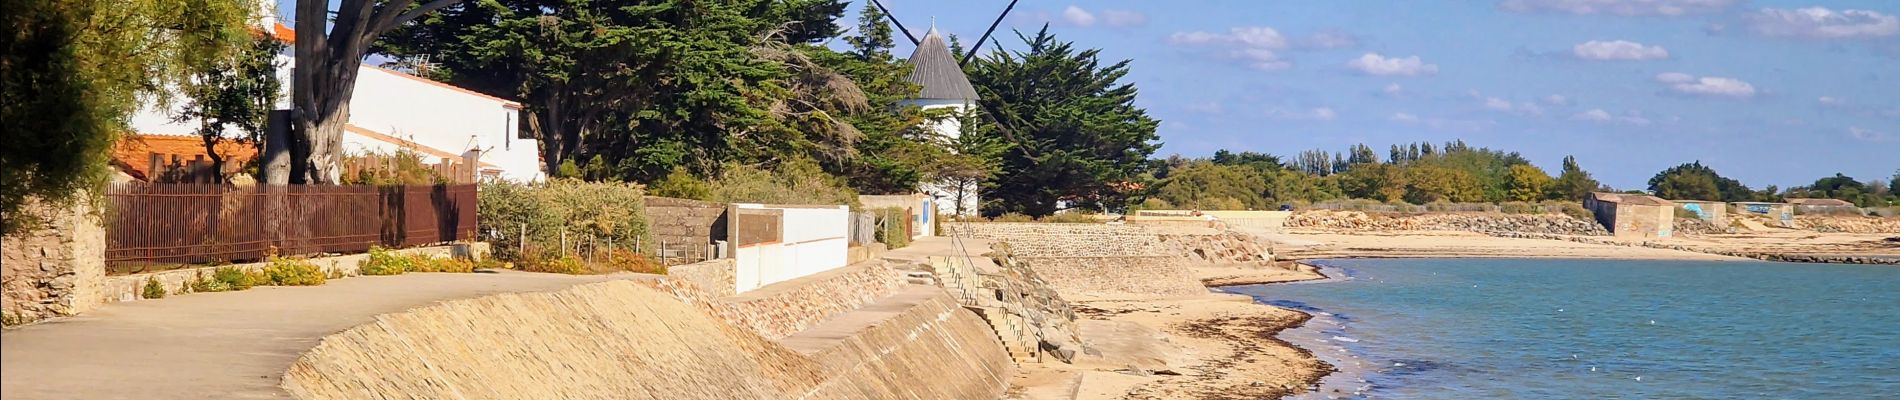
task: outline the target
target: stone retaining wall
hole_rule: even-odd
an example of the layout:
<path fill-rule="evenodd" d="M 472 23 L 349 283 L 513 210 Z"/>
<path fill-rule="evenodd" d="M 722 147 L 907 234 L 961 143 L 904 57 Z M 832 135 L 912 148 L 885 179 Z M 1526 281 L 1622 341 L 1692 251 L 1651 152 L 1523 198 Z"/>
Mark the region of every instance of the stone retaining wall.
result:
<path fill-rule="evenodd" d="M 1017 260 L 1028 263 L 1064 297 L 1084 296 L 1149 295 L 1172 296 L 1208 293 L 1206 288 L 1185 264 L 1187 260 L 1172 256 L 1116 256 L 1112 257 L 1018 257 Z"/>
<path fill-rule="evenodd" d="M 715 298 L 725 297 L 734 295 L 736 290 L 736 266 L 733 259 L 727 258 L 699 262 L 691 264 L 671 266 L 667 268 L 667 275 L 682 280 L 691 282 L 707 294 Z"/>
<path fill-rule="evenodd" d="M 0 238 L 0 297 L 5 301 L 0 305 L 6 326 L 28 323 L 52 317 L 74 315 L 91 309 L 97 305 L 105 275 L 104 254 L 106 233 L 82 199 L 74 208 L 53 209 L 30 200 L 21 211 L 46 218 L 45 224 L 25 232 Z"/>
<path fill-rule="evenodd" d="M 778 339 L 800 331 L 837 314 L 852 310 L 888 296 L 901 284 L 894 270 L 883 261 L 872 261 L 853 265 L 819 274 L 774 284 L 735 296 L 718 294 L 702 289 L 699 282 L 692 282 L 692 288 L 671 290 L 682 302 L 710 304 L 713 313 L 733 325 L 750 329 L 754 333 L 770 339 Z M 679 283 L 669 286 L 680 287 Z"/>
<path fill-rule="evenodd" d="M 1601 225 L 1593 221 L 1574 218 L 1564 214 L 1443 213 L 1401 215 L 1371 214 L 1355 211 L 1314 210 L 1299 212 L 1287 220 L 1286 226 L 1290 228 L 1307 228 L 1323 230 L 1360 232 L 1365 231 L 1404 231 L 1427 230 L 1483 232 L 1513 232 L 1603 236 L 1610 235 Z"/>
<path fill-rule="evenodd" d="M 191 283 L 201 279 L 209 279 L 218 268 L 238 268 L 253 271 L 260 271 L 269 264 L 264 262 L 219 266 L 210 266 L 106 277 L 99 293 L 99 301 L 103 303 L 138 300 L 142 298 L 143 290 L 148 280 L 156 280 L 171 295 L 190 293 Z M 485 242 L 472 242 L 426 247 L 390 250 L 397 254 L 416 254 L 440 257 L 459 257 L 479 259 L 488 255 L 489 244 Z M 368 254 L 351 254 L 335 256 L 308 258 L 309 262 L 323 269 L 327 275 L 334 274 L 348 277 L 360 275 L 360 264 L 368 259 Z"/>
<path fill-rule="evenodd" d="M 1271 259 L 1270 249 L 1245 234 L 1203 227 L 1172 227 L 1166 226 L 1048 223 L 944 223 L 945 231 L 959 232 L 972 238 L 1008 242 L 1014 255 L 1021 257 L 1096 257 L 1177 255 L 1201 262 L 1225 263 L 1264 262 Z"/>
<path fill-rule="evenodd" d="M 652 287 L 660 282 L 614 281 L 579 286 L 554 292 L 506 294 L 446 302 L 401 313 L 380 316 L 373 322 L 333 335 L 299 358 L 284 375 L 283 388 L 298 399 L 411 398 L 415 399 L 490 398 L 839 399 L 979 399 L 1000 397 L 1012 372 L 1004 352 L 980 319 L 940 294 L 808 358 L 747 329 L 722 322 L 707 303 L 683 304 L 679 295 Z"/>

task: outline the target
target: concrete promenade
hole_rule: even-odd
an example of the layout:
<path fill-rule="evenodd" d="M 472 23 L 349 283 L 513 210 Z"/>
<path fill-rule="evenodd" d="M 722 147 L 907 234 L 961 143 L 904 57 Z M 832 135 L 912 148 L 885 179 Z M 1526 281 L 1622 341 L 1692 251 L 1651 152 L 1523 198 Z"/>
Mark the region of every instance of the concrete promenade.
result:
<path fill-rule="evenodd" d="M 48 399 L 118 399 L 287 398 L 279 386 L 283 372 L 304 352 L 314 347 L 325 336 L 372 321 L 376 315 L 397 312 L 442 301 L 500 293 L 556 290 L 583 283 L 649 277 L 638 274 L 583 276 L 502 271 L 498 273 L 414 273 L 395 276 L 367 276 L 336 280 L 318 287 L 260 287 L 245 291 L 183 295 L 157 300 L 115 303 L 76 317 L 8 330 L 0 335 L 0 396 L 7 400 Z"/>

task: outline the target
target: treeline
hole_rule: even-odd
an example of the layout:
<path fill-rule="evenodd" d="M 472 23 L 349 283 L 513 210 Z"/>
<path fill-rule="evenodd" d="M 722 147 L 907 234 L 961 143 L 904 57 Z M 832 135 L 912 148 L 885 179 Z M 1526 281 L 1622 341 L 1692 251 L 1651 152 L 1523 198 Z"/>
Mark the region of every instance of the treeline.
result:
<path fill-rule="evenodd" d="M 1460 140 L 1437 146 L 1429 142 L 1390 146 L 1384 159 L 1368 145 L 1356 145 L 1341 154 L 1309 149 L 1290 161 L 1263 153 L 1219 151 L 1212 158 L 1192 159 L 1177 157 L 1156 161 L 1156 184 L 1145 206 L 1217 209 L 1266 209 L 1294 201 L 1311 202 L 1347 198 L 1410 203 L 1536 201 L 1555 199 L 1577 199 L 1590 192 L 1606 189 L 1569 156 L 1555 178 L 1516 153 L 1470 146 Z"/>
<path fill-rule="evenodd" d="M 1265 153 L 1218 151 L 1210 158 L 1185 158 L 1178 156 L 1153 161 L 1153 186 L 1141 206 L 1148 208 L 1271 209 L 1283 204 L 1341 199 L 1360 199 L 1417 204 L 1441 202 L 1533 202 L 1549 200 L 1579 200 L 1592 191 L 1619 191 L 1597 181 L 1572 157 L 1566 156 L 1556 176 L 1536 167 L 1518 153 L 1471 146 L 1460 140 L 1436 145 L 1424 142 L 1389 146 L 1383 157 L 1366 144 L 1355 145 L 1342 152 L 1306 150 L 1287 160 Z M 1625 190 L 1630 193 L 1652 193 L 1667 199 L 1727 201 L 1783 201 L 1787 198 L 1837 198 L 1865 207 L 1900 205 L 1900 197 L 1890 189 L 1900 183 L 1900 170 L 1888 180 L 1859 181 L 1841 174 L 1817 180 L 1814 184 L 1782 190 L 1772 185 L 1757 191 L 1700 163 L 1694 162 L 1665 169 L 1649 180 L 1646 190 Z"/>
<path fill-rule="evenodd" d="M 858 25 L 850 36 L 834 23 L 847 9 L 843 0 L 732 0 L 696 2 L 495 0 L 457 3 L 385 35 L 375 50 L 398 59 L 429 56 L 427 76 L 523 103 L 525 128 L 538 138 L 547 169 L 555 176 L 644 183 L 671 196 L 725 197 L 720 193 L 745 193 L 766 175 L 799 182 L 825 182 L 844 192 L 872 194 L 910 193 L 929 182 L 980 182 L 986 214 L 1021 213 L 1046 216 L 1064 205 L 1119 208 L 1133 194 L 1114 184 L 1134 181 L 1156 147 L 1156 122 L 1133 104 L 1135 88 L 1119 81 L 1128 73 L 1127 62 L 1104 62 L 1095 49 L 1080 49 L 1043 31 L 1018 36 L 1026 50 L 1006 52 L 997 45 L 964 66 L 981 99 L 972 113 L 927 112 L 903 103 L 920 89 L 904 80 L 911 67 L 894 53 L 894 32 L 878 9 L 866 3 L 858 14 Z M 926 121 L 956 119 L 962 128 L 955 136 L 926 130 Z M 825 45 L 835 39 L 848 45 L 841 52 Z M 951 47 L 961 59 L 962 46 L 951 37 Z"/>

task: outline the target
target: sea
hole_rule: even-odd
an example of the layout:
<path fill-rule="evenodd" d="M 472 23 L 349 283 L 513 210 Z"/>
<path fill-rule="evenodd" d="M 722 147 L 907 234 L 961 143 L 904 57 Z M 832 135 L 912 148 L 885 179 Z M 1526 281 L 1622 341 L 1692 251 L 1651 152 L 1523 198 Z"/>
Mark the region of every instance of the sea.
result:
<path fill-rule="evenodd" d="M 1497 259 L 1356 259 L 1319 261 L 1331 279 L 1296 283 L 1234 287 L 1226 290 L 1255 297 L 1259 302 L 1305 311 L 1315 318 L 1280 336 L 1341 369 L 1324 380 L 1317 391 L 1294 398 L 1441 399 L 1900 399 L 1900 267 L 1739 261 L 1660 261 Z"/>

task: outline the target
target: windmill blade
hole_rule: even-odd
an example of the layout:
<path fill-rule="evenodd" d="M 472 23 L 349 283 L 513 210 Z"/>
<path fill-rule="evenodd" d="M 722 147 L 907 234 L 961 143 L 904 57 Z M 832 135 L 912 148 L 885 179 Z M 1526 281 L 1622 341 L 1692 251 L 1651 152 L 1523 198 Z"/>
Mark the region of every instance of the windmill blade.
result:
<path fill-rule="evenodd" d="M 971 49 L 965 53 L 964 58 L 959 62 L 959 66 L 967 64 L 987 40 L 1002 21 L 1017 3 L 1018 0 L 1011 0 L 1004 10 L 998 15 L 986 31 Z"/>
<path fill-rule="evenodd" d="M 893 24 L 915 45 L 918 45 L 922 42 L 912 34 L 890 11 L 877 0 L 870 0 L 887 18 Z"/>

